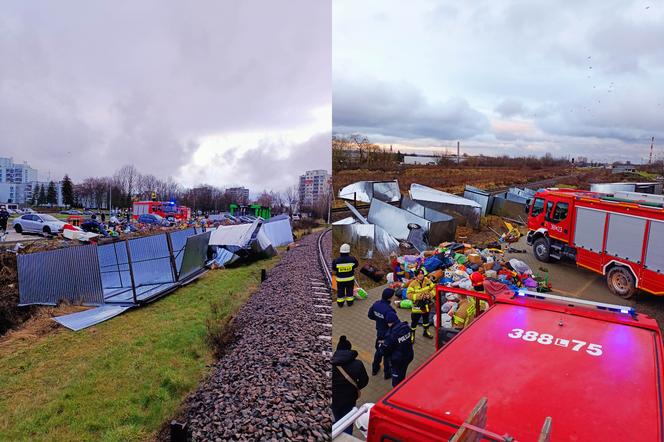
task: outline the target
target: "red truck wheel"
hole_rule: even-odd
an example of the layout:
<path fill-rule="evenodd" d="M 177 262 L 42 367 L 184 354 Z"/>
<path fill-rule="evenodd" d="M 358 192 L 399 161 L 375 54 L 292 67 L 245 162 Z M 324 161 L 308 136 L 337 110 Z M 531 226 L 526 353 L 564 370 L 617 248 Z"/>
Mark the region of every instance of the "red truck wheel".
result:
<path fill-rule="evenodd" d="M 615 266 L 609 270 L 606 276 L 608 286 L 611 292 L 619 296 L 624 299 L 628 299 L 634 296 L 636 291 L 634 275 L 627 268 L 620 266 Z"/>
<path fill-rule="evenodd" d="M 545 262 L 549 262 L 550 258 L 549 243 L 547 239 L 543 237 L 541 237 L 534 241 L 533 246 L 533 252 L 536 258 L 540 261 Z"/>

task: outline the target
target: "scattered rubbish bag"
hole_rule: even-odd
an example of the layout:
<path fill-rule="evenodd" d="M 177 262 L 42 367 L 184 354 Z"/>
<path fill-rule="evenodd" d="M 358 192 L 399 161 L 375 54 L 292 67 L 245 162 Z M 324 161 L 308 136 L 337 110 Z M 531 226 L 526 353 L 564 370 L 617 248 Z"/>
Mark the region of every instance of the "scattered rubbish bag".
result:
<path fill-rule="evenodd" d="M 513 270 L 521 274 L 525 274 L 532 275 L 532 271 L 528 265 L 524 262 L 515 258 L 509 259 L 509 263 Z"/>

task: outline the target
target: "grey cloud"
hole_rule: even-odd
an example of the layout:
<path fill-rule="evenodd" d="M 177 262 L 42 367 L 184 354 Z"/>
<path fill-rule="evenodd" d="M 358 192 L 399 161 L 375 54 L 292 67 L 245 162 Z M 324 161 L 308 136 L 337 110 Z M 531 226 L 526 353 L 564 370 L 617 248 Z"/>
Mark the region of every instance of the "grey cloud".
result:
<path fill-rule="evenodd" d="M 109 174 L 124 164 L 132 163 L 141 171 L 163 177 L 174 175 L 195 149 L 195 141 L 206 135 L 243 131 L 269 131 L 310 125 L 312 109 L 330 106 L 331 98 L 331 14 L 329 2 L 291 1 L 285 3 L 260 1 L 228 2 L 205 0 L 191 4 L 174 1 L 110 2 L 70 1 L 29 3 L 16 0 L 4 4 L 0 24 L 0 58 L 7 61 L 0 70 L 0 155 L 28 161 L 35 167 L 62 176 L 66 171 L 77 180 L 85 176 Z"/>
<path fill-rule="evenodd" d="M 524 114 L 524 107 L 522 102 L 518 100 L 510 99 L 505 99 L 498 104 L 494 110 L 502 116 L 505 117 L 509 117 Z"/>
<path fill-rule="evenodd" d="M 488 119 L 481 113 L 473 108 L 463 99 L 452 98 L 445 102 L 431 102 L 416 88 L 408 84 L 390 84 L 372 79 L 350 80 L 335 78 L 333 101 L 333 124 L 335 132 L 342 133 L 357 132 L 402 138 L 429 138 L 445 140 L 469 137 L 480 133 L 489 127 Z"/>

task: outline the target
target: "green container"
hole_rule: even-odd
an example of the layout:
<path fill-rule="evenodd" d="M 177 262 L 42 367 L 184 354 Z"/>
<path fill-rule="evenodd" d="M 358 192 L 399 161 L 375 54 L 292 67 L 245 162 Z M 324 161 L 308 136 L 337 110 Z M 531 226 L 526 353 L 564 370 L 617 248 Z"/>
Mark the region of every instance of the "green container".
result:
<path fill-rule="evenodd" d="M 363 288 L 359 288 L 357 292 L 357 296 L 361 299 L 366 299 L 367 297 L 367 293 Z"/>

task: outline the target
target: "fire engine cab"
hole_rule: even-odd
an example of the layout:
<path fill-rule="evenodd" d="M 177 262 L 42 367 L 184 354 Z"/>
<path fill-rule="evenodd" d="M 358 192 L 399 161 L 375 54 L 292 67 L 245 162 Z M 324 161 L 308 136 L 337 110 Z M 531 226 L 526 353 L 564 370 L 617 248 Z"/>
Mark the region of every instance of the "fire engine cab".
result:
<path fill-rule="evenodd" d="M 479 298 L 487 300 L 488 308 L 369 409 L 367 440 L 372 442 L 393 441 L 500 441 L 504 442 L 603 441 L 660 442 L 664 439 L 663 385 L 664 367 L 662 337 L 656 321 L 625 306 L 598 303 L 553 295 L 522 291 L 502 293 L 495 296 L 442 286 L 437 286 L 437 300 L 449 291 L 474 297 L 479 306 Z M 345 417 L 333 426 L 333 438 L 352 419 L 367 411 L 365 404 L 351 416 Z M 440 325 L 440 304 L 438 300 L 437 316 Z"/>
<path fill-rule="evenodd" d="M 613 293 L 626 299 L 632 297 L 638 289 L 657 295 L 664 295 L 664 196 L 643 194 L 631 192 L 616 192 L 612 194 L 604 194 L 586 191 L 553 188 L 539 191 L 535 195 L 529 208 L 527 241 L 537 259 L 544 262 L 565 257 L 574 260 L 580 266 L 606 276 L 608 287 Z"/>
<path fill-rule="evenodd" d="M 179 206 L 172 202 L 146 201 L 137 201 L 133 203 L 133 211 L 132 215 L 135 220 L 141 215 L 146 214 L 155 214 L 170 220 L 188 220 L 191 216 L 191 209 L 185 206 Z"/>

